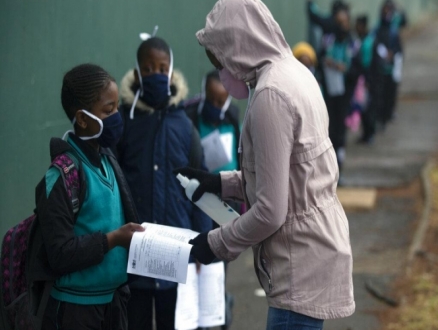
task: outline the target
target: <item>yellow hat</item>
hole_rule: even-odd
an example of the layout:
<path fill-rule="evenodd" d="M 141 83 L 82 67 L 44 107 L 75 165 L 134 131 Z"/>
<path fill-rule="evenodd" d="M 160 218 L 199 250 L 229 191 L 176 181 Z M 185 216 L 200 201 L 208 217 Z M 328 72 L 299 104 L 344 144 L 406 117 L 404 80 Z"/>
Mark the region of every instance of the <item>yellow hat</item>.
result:
<path fill-rule="evenodd" d="M 306 42 L 298 42 L 292 49 L 293 55 L 298 59 L 303 56 L 308 56 L 315 66 L 316 66 L 317 62 L 317 57 L 315 52 L 312 46 Z"/>

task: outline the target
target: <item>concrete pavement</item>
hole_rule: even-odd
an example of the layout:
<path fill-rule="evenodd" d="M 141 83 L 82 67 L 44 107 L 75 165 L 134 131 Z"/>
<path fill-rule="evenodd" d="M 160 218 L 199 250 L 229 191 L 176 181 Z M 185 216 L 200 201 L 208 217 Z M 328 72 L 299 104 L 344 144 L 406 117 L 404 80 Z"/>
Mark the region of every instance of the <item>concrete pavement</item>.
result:
<path fill-rule="evenodd" d="M 350 136 L 345 169 L 345 181 L 348 186 L 390 188 L 406 186 L 419 176 L 422 168 L 430 156 L 438 150 L 438 20 L 436 20 L 405 42 L 405 62 L 404 77 L 396 119 L 383 134 L 377 135 L 374 146 L 359 146 L 354 143 L 356 136 Z M 390 287 L 396 277 L 404 271 L 405 262 L 418 214 L 417 198 L 421 188 L 415 186 L 396 194 L 383 190 L 379 191 L 375 208 L 370 211 L 347 211 L 350 224 L 350 234 L 354 259 L 354 277 L 355 297 L 357 308 L 354 315 L 346 319 L 327 321 L 324 330 L 378 330 L 380 326 L 377 313 L 389 307 L 371 296 L 365 289 L 365 283 L 372 281 L 382 286 Z M 239 330 L 243 329 L 260 330 L 265 329 L 266 324 L 267 306 L 265 298 L 258 296 L 260 287 L 254 273 L 251 251 L 247 251 L 229 265 L 227 289 L 235 296 L 234 318 L 232 329 Z"/>

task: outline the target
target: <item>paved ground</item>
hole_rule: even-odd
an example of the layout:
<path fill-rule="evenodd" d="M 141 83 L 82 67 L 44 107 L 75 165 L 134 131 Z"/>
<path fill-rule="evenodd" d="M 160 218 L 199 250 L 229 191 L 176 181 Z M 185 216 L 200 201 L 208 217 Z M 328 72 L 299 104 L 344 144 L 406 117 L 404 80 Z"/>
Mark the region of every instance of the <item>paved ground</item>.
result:
<path fill-rule="evenodd" d="M 417 177 L 430 155 L 438 150 L 438 20 L 412 37 L 406 42 L 405 73 L 396 120 L 385 132 L 377 137 L 374 146 L 358 146 L 354 144 L 355 136 L 350 136 L 350 144 L 347 151 L 347 162 L 345 170 L 345 180 L 347 185 L 365 187 L 398 187 L 408 185 Z M 402 270 L 415 225 L 417 196 L 407 193 L 394 194 L 380 189 L 375 209 L 367 212 L 347 212 L 350 224 L 350 232 L 354 258 L 354 283 L 357 308 L 353 316 L 342 320 L 326 321 L 325 330 L 379 330 L 379 321 L 375 313 L 389 307 L 372 297 L 364 288 L 365 283 L 371 281 L 380 285 L 389 285 Z M 246 329 L 256 330 L 265 328 L 267 305 L 264 297 L 258 297 L 259 285 L 253 271 L 252 255 L 248 250 L 236 261 L 229 265 L 228 280 L 228 290 L 235 295 L 234 321 L 232 328 L 237 330 Z M 414 188 L 410 190 L 420 194 L 420 187 Z"/>

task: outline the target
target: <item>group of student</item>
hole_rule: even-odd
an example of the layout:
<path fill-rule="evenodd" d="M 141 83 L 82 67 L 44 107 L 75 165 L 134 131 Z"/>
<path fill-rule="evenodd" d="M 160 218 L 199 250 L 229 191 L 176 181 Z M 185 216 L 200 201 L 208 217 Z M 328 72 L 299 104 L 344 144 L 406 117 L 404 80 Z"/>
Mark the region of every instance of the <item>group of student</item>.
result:
<path fill-rule="evenodd" d="M 177 294 L 177 283 L 145 277 L 135 277 L 126 273 L 127 253 L 133 232 L 145 230 L 140 224 L 145 222 L 190 229 L 202 233 L 212 229 L 213 221 L 185 197 L 175 172 L 178 168 L 190 167 L 207 171 L 233 170 L 238 167 L 237 152 L 239 137 L 238 109 L 231 102 L 231 98 L 223 86 L 216 71 L 207 74 L 202 84 L 202 92 L 199 98 L 187 101 L 188 87 L 181 72 L 173 68 L 173 56 L 171 48 L 163 39 L 153 36 L 142 42 L 138 48 L 135 68 L 128 71 L 118 87 L 113 77 L 101 67 L 91 64 L 78 65 L 65 74 L 61 91 L 62 106 L 74 129 L 67 133 L 60 145 L 79 165 L 82 184 L 78 211 L 74 212 L 60 172 L 57 167 L 50 167 L 36 193 L 36 209 L 47 254 L 46 272 L 52 272 L 57 275 L 43 319 L 42 329 L 128 329 L 153 329 L 154 323 L 157 330 L 174 329 Z M 219 167 L 206 169 L 201 139 L 216 130 L 230 136 L 228 140 L 231 158 Z M 192 256 L 190 262 L 196 262 Z"/>
<path fill-rule="evenodd" d="M 309 21 L 309 43 L 301 42 L 293 48 L 294 55 L 313 72 L 319 83 L 326 103 L 330 119 L 329 132 L 336 154 L 339 167 L 341 174 L 346 155 L 345 151 L 347 127 L 357 130 L 360 122 L 362 123 L 362 134 L 357 143 L 366 144 L 372 144 L 377 131 L 383 131 L 388 123 L 394 118 L 397 95 L 397 87 L 401 80 L 403 52 L 400 36 L 400 29 L 406 25 L 406 16 L 393 0 L 384 0 L 379 13 L 379 19 L 376 27 L 370 30 L 368 26 L 368 16 L 362 15 L 357 17 L 354 32 L 351 26 L 351 17 L 349 4 L 341 0 L 333 1 L 330 15 L 326 16 L 321 14 L 315 2 L 307 0 L 307 9 Z"/>
<path fill-rule="evenodd" d="M 240 133 L 238 111 L 221 82 L 229 70 L 206 47 L 210 60 L 217 69 L 207 74 L 203 80 L 199 97 L 187 101 L 188 88 L 183 75 L 174 68 L 172 49 L 163 39 L 153 36 L 141 42 L 137 52 L 137 64 L 125 74 L 119 87 L 109 73 L 97 65 L 87 64 L 76 66 L 64 75 L 61 93 L 62 106 L 74 128 L 58 146 L 76 160 L 82 180 L 79 209 L 75 211 L 59 169 L 51 167 L 36 192 L 36 209 L 46 249 L 46 266 L 57 276 L 43 318 L 42 329 L 152 329 L 156 325 L 157 330 L 174 329 L 177 292 L 177 283 L 142 277 L 132 277 L 126 273 L 127 253 L 133 233 L 145 229 L 139 224 L 146 222 L 191 229 L 201 233 L 194 241 L 194 246 L 207 246 L 191 262 L 209 263 L 216 257 L 206 236 L 215 223 L 187 199 L 175 175 L 178 170 L 185 167 L 216 173 L 237 169 Z M 361 86 L 367 90 L 368 98 L 358 103 L 362 109 L 363 135 L 360 142 L 371 143 L 378 125 L 385 126 L 393 117 L 402 53 L 399 30 L 405 23 L 404 16 L 392 0 L 385 0 L 381 9 L 379 25 L 368 32 L 366 16 L 357 18 L 355 37 L 350 26 L 350 8 L 342 1 L 334 1 L 330 17 L 321 16 L 313 2 L 308 0 L 308 11 L 311 22 L 322 30 L 322 37 L 313 39 L 313 46 L 302 42 L 293 48 L 294 56 L 311 70 L 316 77 L 326 102 L 330 121 L 328 133 L 341 170 L 345 156 L 346 117 L 359 99 L 357 89 Z M 230 155 L 227 162 L 212 167 L 204 155 L 206 149 L 205 138 L 216 131 L 223 137 Z M 353 311 L 351 276 L 348 266 L 343 272 L 348 308 L 330 315 L 298 308 L 303 314 L 317 317 L 321 328 L 323 319 L 350 315 Z M 291 57 L 288 47 L 285 57 L 290 65 L 305 78 L 310 89 L 299 91 L 309 103 L 309 93 L 320 98 L 318 87 L 310 73 Z M 215 174 L 208 191 L 220 193 L 222 181 L 237 182 L 237 171 L 225 179 Z M 248 178 L 255 192 L 255 177 L 263 175 L 253 165 L 261 159 L 246 160 Z M 233 82 L 247 98 L 249 93 L 245 79 L 251 82 L 254 77 L 241 77 Z M 338 241 L 345 246 L 343 263 L 351 266 L 351 252 L 347 238 L 343 237 Z M 328 139 L 320 145 L 322 155 L 333 159 Z M 295 164 L 304 164 L 314 160 L 313 156 L 299 154 Z M 324 116 L 318 112 L 311 120 L 325 124 Z M 264 5 L 254 2 L 257 12 L 268 13 Z M 335 170 L 332 166 L 328 172 L 331 188 Z M 346 223 L 344 212 L 336 211 L 337 217 Z M 262 125 L 271 123 L 268 118 L 252 124 Z M 334 207 L 343 210 L 334 196 Z M 228 254 L 224 260 L 232 260 L 235 255 Z M 251 144 L 248 133 L 243 142 Z M 307 131 L 315 128 L 305 122 Z M 267 292 L 272 290 L 270 277 Z M 288 45 L 282 41 L 281 51 Z M 326 298 L 334 301 L 342 296 Z M 327 166 L 328 160 L 317 164 Z M 318 102 L 319 112 L 324 102 Z M 277 157 L 289 157 L 278 152 Z M 341 233 L 349 230 L 341 226 Z M 303 274 L 302 282 L 308 286 Z M 259 272 L 266 271 L 263 265 Z"/>

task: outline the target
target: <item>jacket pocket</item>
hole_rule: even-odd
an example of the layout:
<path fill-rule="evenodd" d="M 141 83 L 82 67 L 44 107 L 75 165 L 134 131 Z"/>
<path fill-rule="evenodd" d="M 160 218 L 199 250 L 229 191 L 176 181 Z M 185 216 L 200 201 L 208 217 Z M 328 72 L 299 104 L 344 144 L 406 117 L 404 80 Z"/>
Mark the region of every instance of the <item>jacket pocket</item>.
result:
<path fill-rule="evenodd" d="M 256 273 L 258 279 L 260 284 L 267 294 L 271 292 L 273 287 L 271 275 L 271 262 L 267 257 L 265 253 L 263 243 L 260 243 L 254 247 L 254 265 Z"/>
<path fill-rule="evenodd" d="M 290 232 L 291 242 L 291 253 L 292 275 L 291 280 L 292 298 L 310 302 L 315 305 L 348 306 L 352 299 L 352 257 L 348 234 L 345 227 L 344 220 L 339 215 L 337 209 L 338 205 L 334 204 L 321 212 L 302 220 L 294 222 Z"/>

